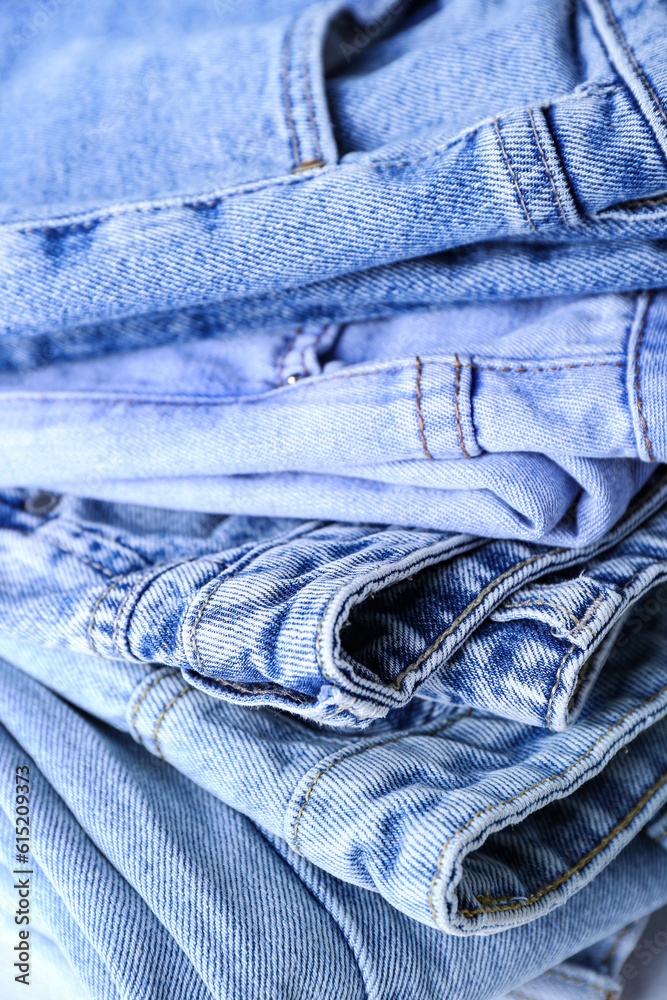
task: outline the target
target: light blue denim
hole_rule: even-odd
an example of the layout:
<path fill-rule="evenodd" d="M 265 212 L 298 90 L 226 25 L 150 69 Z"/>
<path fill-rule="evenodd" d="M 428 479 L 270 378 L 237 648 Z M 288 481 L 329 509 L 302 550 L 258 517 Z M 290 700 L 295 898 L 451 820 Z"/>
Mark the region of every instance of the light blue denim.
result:
<path fill-rule="evenodd" d="M 404 534 L 350 535 L 325 528 L 207 517 L 62 498 L 49 515 L 34 515 L 25 509 L 34 497 L 16 492 L 4 505 L 0 654 L 94 715 L 124 730 L 227 804 L 252 818 L 298 853 L 341 879 L 378 892 L 408 916 L 456 934 L 491 933 L 530 921 L 560 906 L 597 875 L 667 800 L 667 669 L 664 662 L 665 622 L 658 585 L 665 574 L 665 483 L 657 479 L 601 549 L 582 551 L 537 549 L 515 543 L 489 542 L 451 559 L 452 539 L 438 540 L 440 560 L 401 586 L 387 588 L 386 543 L 397 558 Z M 349 593 L 338 609 L 350 616 L 338 654 L 339 684 L 325 683 L 316 660 L 323 610 L 343 583 Z M 398 652 L 422 645 L 424 628 L 432 631 L 428 680 L 397 690 L 396 673 L 372 678 L 373 655 L 388 671 Z M 467 639 L 457 656 L 476 643 L 490 653 L 456 691 L 433 692 L 433 684 L 450 673 L 446 655 Z M 548 612 L 574 609 L 576 622 L 565 635 L 544 623 L 533 580 L 548 571 L 556 598 Z M 179 659 L 183 635 L 190 642 L 217 594 L 227 610 L 216 609 L 196 644 L 203 665 L 217 652 L 217 678 L 198 671 Z M 261 600 L 289 593 L 298 580 L 294 600 L 265 620 Z M 159 554 L 171 561 L 149 563 L 138 573 L 123 574 L 123 561 Z M 264 664 L 274 664 L 260 686 L 241 673 Z M 516 606 L 506 622 L 487 618 L 507 598 Z M 367 726 L 362 733 L 315 726 L 309 718 L 338 726 Z M 519 627 L 515 658 L 490 654 L 511 644 Z M 522 583 L 529 598 L 525 618 L 517 618 Z M 353 605 L 350 595 L 368 596 L 371 577 L 378 596 Z M 618 640 L 601 667 L 606 634 Z M 314 562 L 313 552 L 340 558 L 332 564 Z M 308 634 L 312 649 L 289 657 Z M 316 587 L 328 581 L 334 586 L 324 599 Z M 376 644 L 361 645 L 376 628 Z M 630 601 L 637 602 L 623 623 L 622 616 Z M 342 643 L 360 659 L 343 656 Z M 280 706 L 305 718 L 275 712 Z"/>
<path fill-rule="evenodd" d="M 0 330 L 10 337 L 38 338 L 46 331 L 68 338 L 85 325 L 105 340 L 141 322 L 160 328 L 179 320 L 192 330 L 358 319 L 468 299 L 525 297 L 667 285 L 666 227 L 667 133 L 665 48 L 667 13 L 661 0 L 584 0 L 570 5 L 554 0 L 452 0 L 416 11 L 393 0 L 255 3 L 153 0 L 138 7 L 129 0 L 53 0 L 38 27 L 29 0 L 12 0 L 2 6 L 0 55 L 5 95 L 0 121 L 2 142 Z"/>
<path fill-rule="evenodd" d="M 193 510 L 390 523 L 571 546 L 592 543 L 613 525 L 659 461 L 667 460 L 667 296 L 639 294 L 454 307 L 416 318 L 412 314 L 382 321 L 259 332 L 34 366 L 29 352 L 6 349 L 0 372 L 0 486 L 44 487 L 88 496 Z M 87 345 L 89 353 L 102 350 L 93 338 Z"/>
<path fill-rule="evenodd" d="M 206 693 L 247 705 L 266 705 L 339 727 L 361 727 L 407 705 L 417 692 L 441 702 L 471 705 L 518 720 L 559 730 L 571 723 L 584 703 L 626 609 L 666 575 L 667 478 L 660 468 L 613 530 L 587 547 L 570 549 L 394 527 L 219 516 L 136 507 L 21 490 L 0 495 L 0 606 L 4 631 L 35 643 L 166 666 Z"/>
<path fill-rule="evenodd" d="M 258 827 L 120 733 L 76 709 L 4 661 L 0 665 L 0 759 L 5 775 L 27 763 L 33 784 L 31 843 L 33 904 L 94 999 L 187 1000 L 297 1000 L 308 995 L 327 1000 L 490 1000 L 540 976 L 572 955 L 635 922 L 667 900 L 667 857 L 658 843 L 641 833 L 591 882 L 554 912 L 497 936 L 449 936 L 405 917 L 376 894 L 340 881 L 297 856 L 284 841 Z M 13 796 L 11 782 L 2 782 L 2 860 L 8 865 Z M 575 960 L 576 976 L 604 984 L 604 956 L 597 956 L 597 979 L 590 953 Z M 585 991 L 576 1000 L 589 1000 Z"/>

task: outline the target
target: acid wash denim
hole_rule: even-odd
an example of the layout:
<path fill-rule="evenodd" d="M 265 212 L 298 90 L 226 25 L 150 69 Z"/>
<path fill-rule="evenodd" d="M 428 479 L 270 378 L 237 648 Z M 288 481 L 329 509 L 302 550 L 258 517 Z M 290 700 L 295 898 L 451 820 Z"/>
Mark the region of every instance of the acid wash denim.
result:
<path fill-rule="evenodd" d="M 623 947 L 621 931 L 667 900 L 667 856 L 658 841 L 641 832 L 596 878 L 558 909 L 529 923 L 492 936 L 453 937 L 409 919 L 378 896 L 334 878 L 296 855 L 283 841 L 228 807 L 124 735 L 83 713 L 5 662 L 0 662 L 0 757 L 3 773 L 12 774 L 17 765 L 29 766 L 32 791 L 30 864 L 33 905 L 94 1000 L 211 1000 L 222 997 L 243 1000 L 290 1000 L 315 995 L 321 1000 L 492 1000 L 532 980 L 547 1000 L 557 1000 L 552 981 L 562 985 L 564 975 L 577 980 L 576 1000 L 589 1000 L 591 993 L 615 981 L 608 957 L 614 946 Z M 2 861 L 7 868 L 14 868 L 10 837 L 13 812 L 12 782 L 4 781 L 1 790 Z"/>
<path fill-rule="evenodd" d="M 37 367 L 29 351 L 0 347 L 0 486 L 40 486 L 86 496 L 204 511 L 389 523 L 570 546 L 590 544 L 609 530 L 659 462 L 667 460 L 667 294 L 660 292 L 452 307 L 415 318 L 414 314 L 381 321 L 265 331 L 58 362 Z M 103 350 L 91 340 L 88 352 Z"/>
<path fill-rule="evenodd" d="M 307 585 L 328 580 L 328 566 L 313 567 L 312 552 L 344 554 L 345 535 L 322 529 L 315 546 L 292 526 L 263 523 L 264 542 L 247 544 L 254 519 L 220 519 L 62 498 L 49 514 L 30 514 L 31 495 L 5 498 L 0 654 L 87 711 L 131 735 L 194 782 L 252 819 L 293 851 L 345 881 L 377 892 L 405 915 L 453 934 L 491 933 L 521 925 L 562 906 L 602 870 L 667 801 L 667 677 L 660 583 L 666 573 L 664 483 L 658 478 L 600 553 L 565 550 L 528 550 L 517 543 L 486 542 L 407 581 L 350 610 L 345 642 L 360 645 L 376 627 L 378 648 L 408 647 L 444 613 L 450 623 L 432 644 L 428 697 L 411 698 L 385 675 L 383 688 L 402 697 L 381 702 L 382 679 L 363 667 L 375 650 L 360 648 L 355 668 L 359 695 L 349 694 L 317 675 L 318 617 L 311 619 L 313 647 L 291 657 L 308 625 L 308 616 L 279 609 L 282 636 L 247 604 L 274 592 L 290 594 L 290 574 L 306 588 L 293 607 L 322 610 L 322 597 Z M 471 629 L 467 644 L 506 649 L 518 629 L 516 660 L 479 655 L 478 692 L 466 676 L 455 696 L 435 697 L 429 687 L 451 667 L 437 652 Z M 333 591 L 368 594 L 369 538 L 335 565 Z M 209 664 L 215 649 L 227 655 L 221 681 L 179 664 L 179 642 L 191 641 L 194 626 L 200 662 Z M 278 643 L 271 683 L 242 683 L 267 653 L 267 635 Z M 302 682 L 295 669 L 311 655 L 310 683 L 322 685 L 317 702 L 282 684 Z M 529 574 L 549 572 L 547 613 L 558 612 L 569 631 L 554 629 Z M 173 560 L 124 575 L 121 561 L 166 550 Z M 198 629 L 217 593 L 227 609 L 215 611 L 216 635 Z M 507 621 L 488 617 L 512 592 Z M 158 667 L 149 653 L 159 637 L 165 665 Z M 206 548 L 235 540 L 238 548 L 206 555 Z M 501 714 L 508 700 L 504 687 L 512 689 L 519 709 Z M 236 589 L 239 578 L 255 564 L 250 587 Z M 206 568 L 204 584 L 188 599 L 188 588 Z M 263 552 L 273 556 L 280 573 L 261 561 Z M 394 553 L 402 536 L 387 528 Z M 640 599 L 617 634 L 626 607 Z M 339 655 L 339 673 L 355 663 Z M 366 725 L 364 733 L 334 727 Z M 531 600 L 520 600 L 522 581 Z M 558 563 L 573 565 L 569 578 Z M 270 706 L 248 713 L 250 704 Z"/>
<path fill-rule="evenodd" d="M 54 0 L 37 30 L 27 0 L 9 0 L 0 11 L 0 62 L 6 97 L 0 117 L 2 143 L 0 329 L 6 337 L 38 340 L 45 331 L 70 339 L 86 326 L 101 340 L 124 338 L 139 325 L 158 331 L 181 324 L 197 337 L 203 331 L 358 319 L 470 300 L 667 286 L 665 193 L 667 189 L 667 12 L 661 0 L 501 0 L 459 0 L 417 8 L 387 0 L 212 3 L 201 0 L 150 0 L 138 8 L 132 0 Z"/>
<path fill-rule="evenodd" d="M 280 708 L 338 728 L 363 727 L 408 704 L 417 692 L 440 703 L 470 705 L 522 722 L 562 731 L 582 708 L 609 651 L 624 612 L 667 573 L 667 478 L 659 468 L 615 527 L 598 542 L 575 549 L 403 528 L 244 517 L 228 517 L 137 507 L 22 490 L 6 491 L 0 496 L 0 606 L 4 632 L 33 642 L 166 667 L 208 694 L 242 704 Z"/>

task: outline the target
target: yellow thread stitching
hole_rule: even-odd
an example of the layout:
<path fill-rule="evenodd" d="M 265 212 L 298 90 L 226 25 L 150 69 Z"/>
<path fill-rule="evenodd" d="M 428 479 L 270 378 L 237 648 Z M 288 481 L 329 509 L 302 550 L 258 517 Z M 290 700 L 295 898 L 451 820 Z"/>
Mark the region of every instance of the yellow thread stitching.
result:
<path fill-rule="evenodd" d="M 603 839 L 596 847 L 591 850 L 573 866 L 548 885 L 538 890 L 524 901 L 510 903 L 486 908 L 482 907 L 471 910 L 463 910 L 459 911 L 463 916 L 471 917 L 479 914 L 519 909 L 533 905 L 547 893 L 552 890 L 558 888 L 580 871 L 617 836 L 629 825 L 651 798 L 667 781 L 667 771 L 647 791 L 633 808 Z"/>
<path fill-rule="evenodd" d="M 445 730 L 455 723 L 469 716 L 473 708 L 469 708 L 461 715 L 451 719 L 431 732 L 424 734 L 415 734 L 414 731 L 401 734 L 395 737 L 357 749 L 344 757 L 338 758 L 317 773 L 306 792 L 305 798 L 299 810 L 293 830 L 294 841 L 297 852 L 301 853 L 298 841 L 298 829 L 302 816 L 313 790 L 319 779 L 339 763 L 349 760 L 353 757 L 372 749 L 392 744 L 410 736 L 417 735 L 433 736 Z"/>
<path fill-rule="evenodd" d="M 181 672 L 178 670 L 173 670 L 167 673 L 161 673 L 158 677 L 153 679 L 140 696 L 134 706 L 131 717 L 131 725 L 137 735 L 139 742 L 142 742 L 141 737 L 136 727 L 136 716 L 139 708 L 142 702 L 151 689 L 167 677 L 170 677 Z"/>
<path fill-rule="evenodd" d="M 421 384 L 422 364 L 419 356 L 416 356 L 416 365 L 417 369 L 416 384 L 416 405 L 418 418 L 420 438 L 423 450 L 429 460 L 433 460 L 433 457 L 428 448 L 426 440 L 423 416 L 421 406 Z"/>
<path fill-rule="evenodd" d="M 429 903 L 434 923 L 437 927 L 437 919 L 433 902 L 433 893 L 445 851 L 454 838 L 464 831 L 479 817 L 493 810 L 512 803 L 531 791 L 546 783 L 558 780 L 564 777 L 583 760 L 592 753 L 599 743 L 614 729 L 621 725 L 634 713 L 638 712 L 659 698 L 667 689 L 667 683 L 653 695 L 640 704 L 631 709 L 615 722 L 603 733 L 574 761 L 564 770 L 545 778 L 525 788 L 513 796 L 498 803 L 493 803 L 477 811 L 445 841 L 437 860 L 435 873 L 431 883 L 429 894 Z"/>
<path fill-rule="evenodd" d="M 612 993 L 607 989 L 588 982 L 580 978 L 565 974 L 552 969 L 545 971 L 545 974 L 550 975 L 585 986 L 600 992 L 604 993 L 606 998 L 607 997 L 615 995 L 616 991 L 612 991 Z"/>
<path fill-rule="evenodd" d="M 94 604 L 89 620 L 87 631 L 87 636 L 89 645 L 92 651 L 99 656 L 103 655 L 97 650 L 92 636 L 95 616 L 100 605 L 104 599 L 118 584 L 122 580 L 126 578 L 123 574 L 108 585 Z"/>
<path fill-rule="evenodd" d="M 165 760 L 163 753 L 158 740 L 158 731 L 167 712 L 181 696 L 189 691 L 194 690 L 191 686 L 186 686 L 169 701 L 158 717 L 153 734 L 153 738 L 157 749 L 161 758 Z"/>

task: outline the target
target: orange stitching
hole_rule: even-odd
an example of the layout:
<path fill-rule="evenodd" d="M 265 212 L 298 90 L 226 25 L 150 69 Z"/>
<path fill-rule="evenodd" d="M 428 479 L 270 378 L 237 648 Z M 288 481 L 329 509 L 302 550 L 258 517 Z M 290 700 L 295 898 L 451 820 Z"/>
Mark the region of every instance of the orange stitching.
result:
<path fill-rule="evenodd" d="M 416 378 L 416 403 L 419 425 L 419 431 L 423 450 L 429 460 L 434 460 L 427 446 L 424 427 L 424 422 L 421 407 L 421 382 L 422 364 L 419 356 L 416 356 L 417 375 Z"/>
<path fill-rule="evenodd" d="M 644 414 L 643 407 L 643 403 L 640 391 L 640 381 L 639 358 L 640 351 L 646 327 L 647 320 L 650 308 L 653 298 L 653 292 L 648 297 L 646 307 L 642 321 L 641 328 L 638 338 L 635 356 L 635 388 L 638 410 L 640 417 L 645 441 L 650 461 L 655 461 L 655 459 L 648 433 L 647 423 Z"/>
<path fill-rule="evenodd" d="M 597 746 L 611 731 L 619 726 L 634 713 L 639 711 L 659 698 L 667 689 L 667 683 L 653 695 L 637 706 L 627 712 L 595 740 L 593 744 L 564 770 L 541 780 L 525 788 L 513 796 L 498 803 L 494 803 L 479 810 L 474 814 L 446 840 L 437 859 L 436 870 L 430 887 L 429 900 L 434 924 L 437 926 L 437 919 L 432 899 L 434 887 L 438 877 L 442 860 L 446 849 L 455 837 L 469 827 L 478 817 L 499 807 L 513 803 L 524 795 L 546 783 L 554 781 L 564 777 L 583 760 L 592 753 Z M 663 776 L 667 779 L 667 775 Z"/>
<path fill-rule="evenodd" d="M 460 446 L 464 456 L 470 460 L 471 456 L 467 450 L 464 443 L 460 419 L 459 400 L 460 374 L 461 366 L 457 353 L 455 356 L 455 389 L 454 393 L 455 415 L 459 441 Z"/>
<path fill-rule="evenodd" d="M 91 650 L 97 655 L 102 655 L 97 649 L 93 640 L 92 635 L 94 624 L 94 619 L 100 605 L 103 600 L 126 576 L 121 575 L 107 586 L 93 606 L 89 620 L 87 631 L 87 637 Z"/>
<path fill-rule="evenodd" d="M 167 673 L 161 673 L 158 677 L 153 679 L 149 685 L 144 690 L 136 702 L 133 709 L 131 717 L 131 726 L 138 738 L 139 742 L 142 742 L 141 736 L 136 727 L 136 717 L 139 707 L 150 690 L 153 688 L 164 679 L 180 673 L 179 669 L 174 669 Z"/>
<path fill-rule="evenodd" d="M 508 156 L 500 131 L 497 119 L 493 119 L 493 125 L 501 150 L 503 156 L 518 195 L 521 204 L 529 224 L 532 230 L 537 234 L 537 229 L 533 222 L 515 173 Z"/>
<path fill-rule="evenodd" d="M 560 887 L 574 875 L 580 871 L 617 836 L 627 827 L 654 795 L 667 781 L 667 771 L 647 790 L 629 813 L 593 848 L 573 866 L 551 883 L 532 894 L 525 902 L 515 902 L 487 908 L 482 907 L 471 910 L 460 910 L 461 915 L 471 917 L 479 914 L 519 909 L 530 906 L 537 902 L 548 892 Z"/>
<path fill-rule="evenodd" d="M 338 758 L 317 773 L 306 792 L 305 798 L 299 810 L 293 831 L 296 852 L 301 853 L 298 841 L 298 829 L 302 816 L 314 787 L 322 776 L 329 772 L 335 765 L 374 748 L 389 745 L 412 735 L 422 735 L 433 736 L 447 729 L 456 722 L 466 718 L 471 714 L 473 708 L 469 708 L 461 715 L 450 719 L 441 726 L 426 734 L 415 734 L 414 731 L 401 734 L 392 738 L 357 749 L 344 757 Z"/>
<path fill-rule="evenodd" d="M 555 182 L 548 164 L 539 138 L 534 119 L 532 109 L 528 107 L 528 115 L 540 155 L 543 164 L 554 193 L 560 213 L 566 226 L 569 225 Z"/>
<path fill-rule="evenodd" d="M 114 573 L 110 570 L 101 564 L 80 553 L 65 547 L 58 542 L 39 532 L 34 534 L 39 538 L 47 542 L 65 554 L 71 555 L 94 568 L 108 577 L 113 577 Z"/>
<path fill-rule="evenodd" d="M 186 686 L 169 701 L 158 717 L 153 734 L 153 738 L 157 749 L 161 758 L 165 760 L 163 753 L 158 740 L 158 731 L 167 712 L 181 696 L 189 691 L 194 690 L 191 686 Z"/>
<path fill-rule="evenodd" d="M 154 398 L 94 396 L 81 395 L 76 397 L 60 396 L 36 396 L 16 395 L 4 391 L 0 396 L 0 404 L 10 404 L 18 402 L 75 403 L 104 403 L 110 405 L 121 404 L 175 406 L 214 406 L 235 405 L 241 402 L 263 402 L 266 394 L 256 397 L 228 397 L 212 399 L 201 397 L 194 399 L 177 399 L 158 396 Z M 581 362 L 549 366 L 519 367 L 483 365 L 459 362 L 459 367 L 507 373 L 535 373 L 597 367 L 625 367 L 625 362 L 602 361 L 598 362 Z M 407 362 L 391 368 L 379 368 L 366 371 L 317 377 L 302 381 L 289 388 L 289 391 L 297 391 L 337 380 L 397 373 L 412 367 L 413 362 Z M 430 358 L 421 364 L 456 367 L 456 361 L 439 361 Z"/>
<path fill-rule="evenodd" d="M 452 623 L 418 658 L 397 676 L 392 686 L 396 688 L 407 674 L 418 667 L 434 652 L 440 647 L 445 639 L 454 631 L 497 585 L 501 583 L 515 572 L 536 561 L 566 551 L 563 547 L 534 555 L 519 562 L 505 571 L 484 587 L 477 596 Z"/>
<path fill-rule="evenodd" d="M 553 969 L 548 969 L 544 974 L 550 975 L 585 986 L 589 988 L 605 994 L 605 1000 L 609 1000 L 615 996 L 617 991 L 615 990 L 610 991 L 605 988 L 596 985 L 579 978 L 559 972 Z"/>
<path fill-rule="evenodd" d="M 558 668 L 556 675 L 555 680 L 548 703 L 546 715 L 545 717 L 546 725 L 549 726 L 551 714 L 553 706 L 553 702 L 559 686 L 562 672 L 566 663 L 574 651 L 577 649 L 576 644 L 572 644 L 563 657 Z"/>

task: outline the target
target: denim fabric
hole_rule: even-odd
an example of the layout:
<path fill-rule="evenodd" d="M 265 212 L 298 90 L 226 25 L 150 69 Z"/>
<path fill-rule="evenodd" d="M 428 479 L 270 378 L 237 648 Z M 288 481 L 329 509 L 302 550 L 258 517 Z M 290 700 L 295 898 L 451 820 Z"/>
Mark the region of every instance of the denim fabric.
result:
<path fill-rule="evenodd" d="M 54 3 L 37 31 L 25 0 L 14 0 L 3 7 L 1 59 L 7 97 L 0 119 L 3 140 L 0 329 L 13 336 L 38 336 L 46 330 L 69 334 L 84 324 L 104 331 L 140 315 L 159 326 L 172 323 L 176 310 L 194 331 L 209 323 L 253 328 L 275 322 L 343 321 L 474 298 L 506 298 L 667 285 L 664 251 L 667 131 L 665 48 L 667 14 L 661 0 L 587 0 L 570 5 L 542 0 L 457 0 L 428 8 L 420 18 L 391 0 L 380 3 L 253 4 L 147 2 Z"/>
<path fill-rule="evenodd" d="M 30 353 L 5 350 L 0 382 L 0 485 L 40 486 L 83 495 L 197 510 L 392 523 L 565 545 L 584 545 L 597 539 L 620 517 L 632 496 L 649 476 L 656 461 L 667 460 L 667 337 L 667 296 L 659 293 L 449 308 L 416 322 L 412 315 L 383 321 L 259 333 L 50 364 L 30 369 Z"/>
<path fill-rule="evenodd" d="M 362 726 L 407 704 L 418 690 L 445 702 L 458 701 L 557 729 L 571 721 L 591 688 L 581 674 L 596 651 L 626 607 L 662 578 L 665 569 L 664 530 L 667 483 L 660 471 L 615 528 L 600 541 L 581 549 L 556 548 L 399 528 L 202 515 L 127 507 L 64 496 L 42 511 L 43 493 L 5 492 L 0 503 L 0 604 L 5 632 L 49 645 L 65 645 L 82 652 L 154 663 L 181 671 L 188 682 L 213 695 L 249 705 L 270 705 L 337 726 Z M 565 574 L 544 587 L 554 608 L 542 606 L 533 586 L 541 577 Z M 504 620 L 490 623 L 469 653 L 464 645 L 493 611 Z M 465 664 L 445 666 L 458 649 Z M 513 650 L 502 636 L 517 640 Z M 513 593 L 514 609 L 506 604 Z"/>
<path fill-rule="evenodd" d="M 283 841 L 286 851 L 299 854 L 342 880 L 376 891 L 409 917 L 455 934 L 490 933 L 526 923 L 561 906 L 590 883 L 667 801 L 667 670 L 664 663 L 665 620 L 659 616 L 611 654 L 576 724 L 558 733 L 470 709 L 442 707 L 417 698 L 360 736 L 327 730 L 270 710 L 253 711 L 214 699 L 185 683 L 179 671 L 30 645 L 25 639 L 0 635 L 0 654 L 84 709 L 128 733 L 158 757 L 170 762 L 185 776 Z"/>
<path fill-rule="evenodd" d="M 667 858 L 662 848 L 640 834 L 597 878 L 555 912 L 495 936 L 452 937 L 409 920 L 375 894 L 343 883 L 295 855 L 284 841 L 269 835 L 118 732 L 80 712 L 4 662 L 0 666 L 0 756 L 3 773 L 11 773 L 18 763 L 30 765 L 33 788 L 31 847 L 35 901 L 43 918 L 95 998 L 126 998 L 237 997 L 241 1000 L 288 1000 L 315 995 L 322 1000 L 485 1000 L 513 989 L 649 912 L 667 900 Z M 3 830 L 8 833 L 13 804 L 8 781 L 2 787 Z M 5 863 L 9 836 L 0 837 Z"/>

